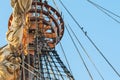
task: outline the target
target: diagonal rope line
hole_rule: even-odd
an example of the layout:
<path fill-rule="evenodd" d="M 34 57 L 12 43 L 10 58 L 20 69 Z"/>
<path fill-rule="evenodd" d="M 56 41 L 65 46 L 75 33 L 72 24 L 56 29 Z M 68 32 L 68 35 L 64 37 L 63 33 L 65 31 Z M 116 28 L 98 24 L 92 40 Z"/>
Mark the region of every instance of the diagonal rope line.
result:
<path fill-rule="evenodd" d="M 64 55 L 66 61 L 70 71 L 73 76 L 72 70 L 71 70 L 69 62 L 66 55 L 65 51 L 61 42 L 60 41 L 60 46 Z"/>
<path fill-rule="evenodd" d="M 57 5 L 55 0 L 52 0 L 55 6 L 58 11 L 59 12 L 60 12 L 59 7 Z"/>
<path fill-rule="evenodd" d="M 62 43 L 60 41 L 60 46 L 61 48 L 66 61 L 71 74 L 73 75 L 73 72 L 72 71 L 68 60 L 64 49 Z M 57 5 L 57 4 L 55 0 L 52 0 L 55 6 L 59 13 L 60 13 L 60 9 L 59 8 Z"/>
<path fill-rule="evenodd" d="M 37 69 L 33 67 L 29 64 L 25 62 L 23 63 L 25 64 L 29 67 L 32 68 L 32 69 L 40 74 L 40 73 Z"/>
<path fill-rule="evenodd" d="M 80 29 L 85 35 L 92 44 L 100 54 L 108 64 L 118 76 L 120 79 L 120 74 L 119 73 L 113 66 L 109 61 L 104 55 L 102 52 L 96 45 L 93 41 L 87 34 L 87 32 L 83 30 L 83 28 L 73 16 L 71 13 L 66 7 L 61 0 L 58 1 L 61 3 L 61 4 L 71 17 Z"/>
<path fill-rule="evenodd" d="M 109 14 L 107 12 L 111 13 L 113 15 L 117 17 L 120 18 L 120 16 L 100 6 L 99 5 L 94 3 L 95 3 L 89 0 L 86 0 L 98 9 L 104 13 L 105 14 L 109 17 L 118 23 L 120 23 L 120 21 L 113 17 Z M 106 11 L 107 11 L 107 12 Z"/>
<path fill-rule="evenodd" d="M 120 16 L 109 10 L 104 8 L 104 7 L 101 6 L 95 3 L 90 0 L 86 0 L 89 2 L 99 7 L 104 10 L 117 17 L 120 18 Z"/>
<path fill-rule="evenodd" d="M 1 50 L 9 44 L 7 44 L 2 47 L 0 47 L 0 51 Z"/>
<path fill-rule="evenodd" d="M 84 47 L 76 35 L 68 23 L 68 28 L 69 26 L 70 30 L 73 34 L 81 47 L 86 55 L 87 55 L 88 58 L 93 65 L 96 70 L 102 79 L 103 80 L 104 80 L 104 79 L 102 75 L 97 67 L 90 56 L 89 55 Z"/>
<path fill-rule="evenodd" d="M 90 76 L 91 80 L 94 80 L 86 64 L 77 46 L 78 45 L 76 45 L 74 40 L 71 34 L 70 33 L 70 32 L 65 24 L 65 27 L 73 43 L 79 55 L 79 56 L 83 63 L 87 71 L 89 76 Z"/>
<path fill-rule="evenodd" d="M 22 65 L 20 64 L 19 63 L 20 66 L 29 72 L 35 76 L 36 76 L 36 74 Z M 37 79 L 39 79 L 41 78 L 37 76 Z"/>

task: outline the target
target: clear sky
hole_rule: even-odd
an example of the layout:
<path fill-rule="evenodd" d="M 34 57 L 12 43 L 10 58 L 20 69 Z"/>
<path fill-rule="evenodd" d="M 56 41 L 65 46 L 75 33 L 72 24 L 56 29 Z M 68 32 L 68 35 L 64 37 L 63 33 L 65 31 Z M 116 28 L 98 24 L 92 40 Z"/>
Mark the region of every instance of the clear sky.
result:
<path fill-rule="evenodd" d="M 120 30 L 120 23 L 118 23 L 116 22 L 106 15 L 85 0 L 62 0 L 66 6 L 70 11 L 82 27 L 84 27 L 84 30 L 87 31 L 89 37 L 93 38 L 92 39 L 105 56 L 111 63 L 120 74 L 120 36 L 119 38 Z M 68 14 L 63 7 L 59 4 L 58 0 L 56 0 L 60 9 L 61 10 L 64 18 L 65 23 L 67 24 L 69 23 L 81 42 L 84 46 L 86 50 L 91 57 L 103 76 L 105 80 L 120 80 L 120 79 L 105 61 L 93 46 L 90 42 L 84 35 L 81 31 Z M 90 80 L 90 79 L 80 58 L 66 30 L 65 31 L 64 36 L 61 42 L 64 46 L 65 51 L 71 67 L 71 69 L 76 80 Z M 12 10 L 10 4 L 10 0 L 1 0 L 0 5 L 0 47 L 1 47 L 7 43 L 5 38 L 5 34 L 7 30 L 8 20 L 9 17 L 12 12 Z M 120 15 L 120 0 L 91 0 L 98 4 L 115 13 L 119 15 Z M 95 80 L 102 80 L 89 60 L 79 45 L 77 45 L 85 61 L 87 66 L 89 69 L 94 79 Z M 62 60 L 66 63 L 58 43 L 57 50 L 60 55 Z M 50 3 L 52 2 L 52 1 L 53 0 L 49 0 L 47 1 L 51 1 Z M 117 19 L 120 21 L 120 20 L 118 17 Z M 78 44 L 76 40 L 76 44 Z"/>

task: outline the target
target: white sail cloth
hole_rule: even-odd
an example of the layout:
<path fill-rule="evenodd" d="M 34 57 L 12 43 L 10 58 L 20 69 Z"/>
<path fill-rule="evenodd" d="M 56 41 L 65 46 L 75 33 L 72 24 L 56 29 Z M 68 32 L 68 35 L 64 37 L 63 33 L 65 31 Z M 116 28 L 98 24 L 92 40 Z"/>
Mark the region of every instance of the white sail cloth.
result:
<path fill-rule="evenodd" d="M 19 46 L 21 42 L 23 34 L 23 30 L 25 19 L 24 21 L 25 17 L 25 14 L 31 7 L 32 0 L 11 0 L 11 4 L 13 8 L 13 16 L 12 14 L 13 18 L 13 19 L 10 27 L 7 33 L 7 37 L 6 35 L 7 39 L 9 45 L 10 44 L 13 48 L 17 49 Z"/>
<path fill-rule="evenodd" d="M 0 80 L 18 80 L 18 78 L 17 78 L 20 66 L 19 65 L 20 61 L 18 57 L 14 58 L 13 57 L 12 55 L 11 57 L 11 53 L 14 54 L 20 45 L 21 41 L 22 41 L 23 31 L 24 21 L 25 17 L 25 13 L 31 8 L 32 0 L 11 0 L 11 5 L 13 9 L 13 15 L 12 13 L 13 19 L 11 25 L 8 30 L 6 36 L 8 43 L 8 45 L 1 49 L 0 50 Z"/>

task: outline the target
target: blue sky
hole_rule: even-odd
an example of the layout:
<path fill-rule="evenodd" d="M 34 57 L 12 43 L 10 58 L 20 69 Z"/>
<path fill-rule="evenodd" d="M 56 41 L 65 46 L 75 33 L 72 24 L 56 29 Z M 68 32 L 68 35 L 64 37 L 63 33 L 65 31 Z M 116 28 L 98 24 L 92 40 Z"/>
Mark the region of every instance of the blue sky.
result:
<path fill-rule="evenodd" d="M 120 36 L 119 38 L 120 30 L 120 24 L 116 22 L 106 15 L 85 0 L 62 0 L 66 6 L 70 11 L 82 27 L 84 27 L 84 30 L 87 31 L 89 37 L 93 38 L 92 39 L 99 48 L 111 63 L 116 69 L 120 74 L 120 62 L 119 64 L 120 58 L 119 59 L 120 55 Z M 97 51 L 90 42 L 84 35 L 81 31 L 68 14 L 65 10 L 59 3 L 58 0 L 57 0 L 57 4 L 59 5 L 59 8 L 63 15 L 65 23 L 67 24 L 69 23 L 71 27 L 74 31 L 85 48 L 91 57 L 102 74 L 105 80 L 120 80 L 120 79 L 109 66 Z M 65 31 L 64 35 L 61 41 L 64 46 L 65 51 L 68 59 L 74 76 L 76 80 L 90 80 L 90 79 L 80 58 L 66 30 Z M 9 17 L 12 11 L 10 4 L 10 0 L 2 0 L 0 3 L 0 47 L 1 47 L 7 43 L 5 38 L 5 34 L 7 30 L 8 20 Z M 111 11 L 119 15 L 120 13 L 120 0 L 91 0 Z M 81 53 L 94 79 L 95 80 L 102 80 L 91 63 L 90 62 L 79 45 L 76 46 L 78 46 Z M 62 60 L 65 62 L 65 60 L 62 53 L 58 43 L 57 50 L 60 55 Z M 75 39 L 77 45 L 78 44 L 76 40 Z M 48 0 L 51 1 L 53 0 Z"/>

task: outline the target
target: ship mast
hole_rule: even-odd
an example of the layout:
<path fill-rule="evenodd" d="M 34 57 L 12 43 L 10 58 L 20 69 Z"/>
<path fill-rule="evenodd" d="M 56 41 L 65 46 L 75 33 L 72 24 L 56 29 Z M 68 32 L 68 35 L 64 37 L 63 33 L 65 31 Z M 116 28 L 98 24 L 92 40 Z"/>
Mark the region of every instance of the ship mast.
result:
<path fill-rule="evenodd" d="M 72 75 L 62 61 L 59 56 L 56 50 L 55 51 L 55 47 L 59 42 L 62 38 L 64 33 L 64 22 L 59 12 L 49 5 L 48 4 L 46 0 L 33 0 L 31 9 L 30 10 L 26 15 L 26 24 L 24 28 L 23 38 L 22 43 L 22 50 L 23 50 L 21 54 L 22 54 L 21 59 L 22 57 L 20 80 L 74 80 L 73 76 Z M 11 15 L 9 22 L 9 27 L 10 25 L 10 21 L 12 20 L 12 16 Z"/>

